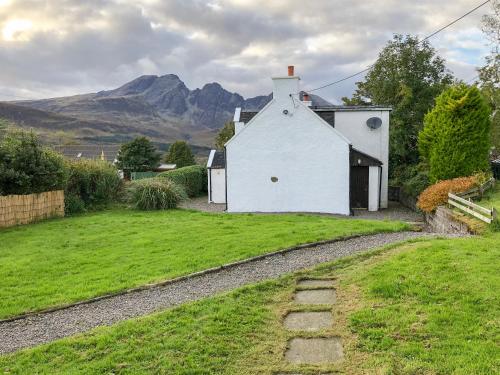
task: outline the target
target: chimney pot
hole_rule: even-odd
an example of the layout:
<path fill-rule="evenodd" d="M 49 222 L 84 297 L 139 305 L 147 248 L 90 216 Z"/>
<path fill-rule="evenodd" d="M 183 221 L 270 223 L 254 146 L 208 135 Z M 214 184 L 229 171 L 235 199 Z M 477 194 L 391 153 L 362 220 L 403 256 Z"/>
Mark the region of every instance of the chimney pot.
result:
<path fill-rule="evenodd" d="M 294 66 L 292 65 L 290 66 L 288 66 L 288 76 L 294 76 Z"/>

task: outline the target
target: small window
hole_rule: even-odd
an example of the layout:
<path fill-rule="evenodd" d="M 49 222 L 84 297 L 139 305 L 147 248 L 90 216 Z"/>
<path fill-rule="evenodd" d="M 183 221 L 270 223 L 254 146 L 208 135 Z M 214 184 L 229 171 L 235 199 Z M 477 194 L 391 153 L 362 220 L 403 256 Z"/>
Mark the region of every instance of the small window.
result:
<path fill-rule="evenodd" d="M 278 181 L 278 178 L 274 176 L 272 178 L 271 176 L 271 180 L 274 184 L 275 183 Z"/>

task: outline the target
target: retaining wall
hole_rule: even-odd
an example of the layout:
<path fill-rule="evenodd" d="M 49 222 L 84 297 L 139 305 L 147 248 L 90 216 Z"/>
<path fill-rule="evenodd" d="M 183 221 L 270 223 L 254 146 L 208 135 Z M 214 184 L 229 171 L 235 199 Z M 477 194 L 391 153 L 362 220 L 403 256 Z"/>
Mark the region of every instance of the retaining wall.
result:
<path fill-rule="evenodd" d="M 426 214 L 425 217 L 427 223 L 431 230 L 438 233 L 466 234 L 470 234 L 470 230 L 466 224 L 456 219 L 453 214 L 453 211 L 448 208 L 444 206 L 439 206 L 433 214 Z"/>

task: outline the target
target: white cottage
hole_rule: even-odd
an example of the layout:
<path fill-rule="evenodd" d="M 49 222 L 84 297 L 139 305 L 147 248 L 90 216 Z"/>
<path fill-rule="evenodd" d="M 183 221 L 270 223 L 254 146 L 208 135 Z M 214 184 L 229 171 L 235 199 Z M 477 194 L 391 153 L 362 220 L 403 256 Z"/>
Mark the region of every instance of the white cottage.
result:
<path fill-rule="evenodd" d="M 226 203 L 227 212 L 312 212 L 341 214 L 348 215 L 357 208 L 373 211 L 387 207 L 388 189 L 389 108 L 373 106 L 312 106 L 307 93 L 299 100 L 299 77 L 293 74 L 293 67 L 289 67 L 289 76 L 273 78 L 273 98 L 260 112 L 245 112 L 237 107 L 234 117 L 236 135 L 225 144 L 225 153 L 212 150 L 208 164 L 209 180 L 209 202 Z"/>

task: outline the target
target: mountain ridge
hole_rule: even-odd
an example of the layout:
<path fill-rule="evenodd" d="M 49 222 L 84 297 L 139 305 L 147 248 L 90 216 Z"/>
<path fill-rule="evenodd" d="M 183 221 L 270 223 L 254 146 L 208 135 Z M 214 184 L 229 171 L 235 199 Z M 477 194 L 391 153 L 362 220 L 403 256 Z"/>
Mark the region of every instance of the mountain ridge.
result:
<path fill-rule="evenodd" d="M 126 139 L 142 134 L 152 137 L 153 141 L 171 142 L 179 138 L 200 146 L 212 146 L 215 135 L 225 122 L 231 120 L 236 106 L 248 110 L 259 110 L 272 99 L 272 94 L 245 98 L 239 94 L 225 89 L 217 82 L 206 83 L 203 87 L 190 90 L 176 74 L 159 75 L 142 75 L 114 89 L 85 94 L 48 99 L 8 102 L 16 106 L 11 109 L 17 114 L 9 116 L 8 106 L 3 106 L 1 115 L 14 118 L 24 126 L 30 126 L 41 131 L 51 131 L 51 121 L 34 121 L 32 113 L 23 120 L 20 108 L 25 107 L 47 112 L 42 118 L 53 119 L 51 114 L 60 115 L 72 124 L 71 129 L 77 139 L 93 137 L 97 143 L 106 137 Z M 320 105 L 331 104 L 319 97 L 312 96 L 313 104 Z M 82 129 L 78 128 L 77 124 L 82 124 Z M 64 127 L 59 122 L 58 128 Z"/>

